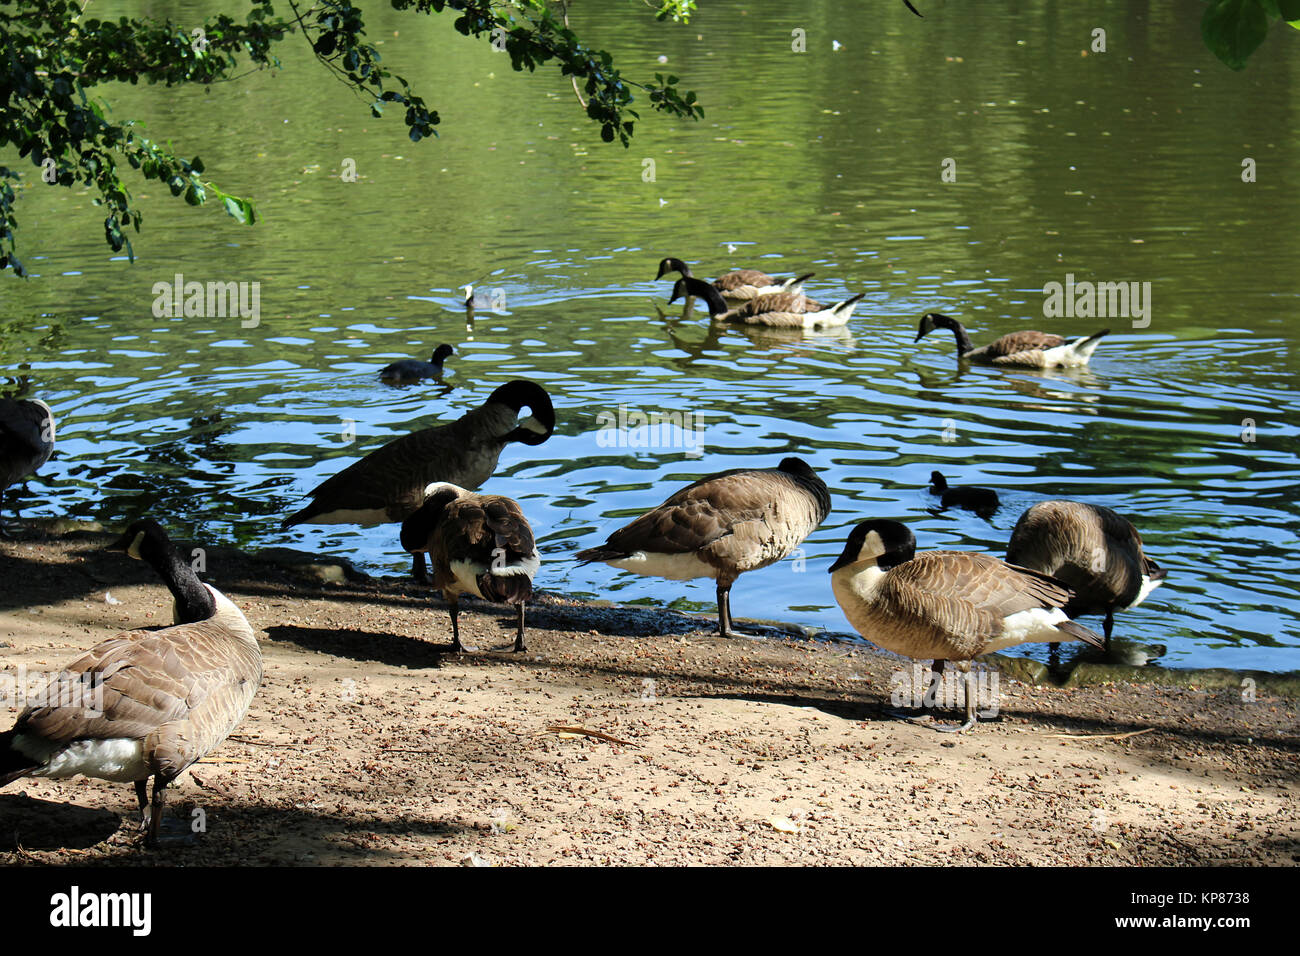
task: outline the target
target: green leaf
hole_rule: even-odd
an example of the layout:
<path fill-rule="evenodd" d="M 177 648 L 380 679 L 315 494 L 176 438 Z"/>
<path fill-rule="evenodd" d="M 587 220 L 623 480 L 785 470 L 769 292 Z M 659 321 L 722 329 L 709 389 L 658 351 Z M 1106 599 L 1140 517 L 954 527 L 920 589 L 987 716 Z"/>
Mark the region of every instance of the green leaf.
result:
<path fill-rule="evenodd" d="M 1201 21 L 1202 34 L 1207 47 L 1223 62 L 1235 71 L 1243 69 L 1249 56 L 1266 38 L 1268 27 L 1268 16 L 1258 0 L 1214 0 L 1207 9 Z"/>

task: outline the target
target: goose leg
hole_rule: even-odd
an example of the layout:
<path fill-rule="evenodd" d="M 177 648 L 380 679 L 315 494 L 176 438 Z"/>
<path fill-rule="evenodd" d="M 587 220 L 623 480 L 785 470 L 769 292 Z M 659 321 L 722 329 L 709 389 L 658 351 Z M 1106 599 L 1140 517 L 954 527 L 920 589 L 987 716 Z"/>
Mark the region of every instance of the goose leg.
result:
<path fill-rule="evenodd" d="M 168 782 L 161 775 L 155 775 L 150 820 L 146 841 L 146 846 L 153 848 L 159 845 L 158 836 L 163 813 L 164 801 L 164 791 Z M 138 793 L 144 787 L 138 786 Z"/>
<path fill-rule="evenodd" d="M 1113 628 L 1114 620 L 1113 608 L 1108 608 L 1106 612 L 1103 628 L 1105 649 L 1109 651 L 1111 643 L 1111 637 Z"/>
<path fill-rule="evenodd" d="M 138 809 L 141 817 L 140 828 L 143 830 L 147 828 L 149 821 L 147 810 L 149 804 L 148 793 L 148 777 L 134 782 L 134 787 L 138 803 Z"/>
<path fill-rule="evenodd" d="M 917 706 L 918 713 L 909 713 L 899 710 L 885 710 L 888 715 L 897 719 L 920 724 L 930 724 L 933 720 L 933 716 L 927 711 L 935 706 L 942 684 L 945 661 L 941 659 L 935 659 L 932 663 L 930 678 L 922 699 Z"/>
<path fill-rule="evenodd" d="M 458 600 L 454 597 L 448 598 L 448 607 L 452 625 L 453 636 L 452 649 L 455 652 L 468 651 L 473 652 L 476 648 L 462 644 L 459 637 L 458 624 Z"/>
<path fill-rule="evenodd" d="M 429 584 L 430 580 L 427 573 L 424 554 L 423 552 L 417 551 L 412 554 L 412 577 L 417 583 L 424 584 Z"/>
<path fill-rule="evenodd" d="M 975 676 L 970 667 L 969 662 L 965 662 L 964 685 L 966 721 L 960 726 L 935 724 L 934 729 L 941 732 L 950 733 L 959 733 L 968 730 L 976 724 L 978 717 L 976 710 L 976 685 Z"/>
<path fill-rule="evenodd" d="M 719 577 L 716 594 L 719 617 L 719 632 L 721 637 L 739 637 L 744 636 L 733 630 L 729 602 L 729 593 L 733 582 Z"/>
<path fill-rule="evenodd" d="M 524 642 L 525 624 L 525 605 L 521 602 L 517 607 L 517 632 L 515 644 L 513 648 L 514 652 L 522 652 L 527 649 Z"/>

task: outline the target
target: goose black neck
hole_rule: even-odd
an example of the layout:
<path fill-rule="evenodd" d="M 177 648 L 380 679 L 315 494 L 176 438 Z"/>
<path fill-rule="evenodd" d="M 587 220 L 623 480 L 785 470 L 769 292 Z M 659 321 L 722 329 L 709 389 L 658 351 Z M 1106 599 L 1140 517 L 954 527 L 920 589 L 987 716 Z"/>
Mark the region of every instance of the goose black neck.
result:
<path fill-rule="evenodd" d="M 179 623 L 190 623 L 211 618 L 216 612 L 215 600 L 210 592 L 201 582 L 190 564 L 181 557 L 174 548 L 168 548 L 159 553 L 142 553 L 164 582 L 175 599 Z"/>
<path fill-rule="evenodd" d="M 955 319 L 947 318 L 945 325 L 953 331 L 956 342 L 959 355 L 964 355 L 974 350 L 975 347 L 961 322 Z"/>
<path fill-rule="evenodd" d="M 684 288 L 687 294 L 698 296 L 706 302 L 711 315 L 716 316 L 726 312 L 727 308 L 725 300 L 713 285 L 697 278 L 689 276 L 679 281 L 684 284 Z"/>

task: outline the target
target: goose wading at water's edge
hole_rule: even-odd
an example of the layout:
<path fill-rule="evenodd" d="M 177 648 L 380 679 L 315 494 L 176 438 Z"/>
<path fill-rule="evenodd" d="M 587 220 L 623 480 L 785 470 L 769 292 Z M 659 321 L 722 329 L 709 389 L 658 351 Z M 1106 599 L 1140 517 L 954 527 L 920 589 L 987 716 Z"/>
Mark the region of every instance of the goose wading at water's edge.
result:
<path fill-rule="evenodd" d="M 707 303 L 711 317 L 717 321 L 774 327 L 811 329 L 843 325 L 848 321 L 857 302 L 864 297 L 862 293 L 828 307 L 795 293 L 776 293 L 759 296 L 729 311 L 725 302 L 712 286 L 693 278 L 681 278 L 675 283 L 669 305 L 685 295 L 697 295 Z"/>
<path fill-rule="evenodd" d="M 12 729 L 0 735 L 0 786 L 27 776 L 61 778 L 78 775 L 134 784 L 142 815 L 148 805 L 147 778 L 155 778 L 146 842 L 157 844 L 165 789 L 182 772 L 222 743 L 243 719 L 260 683 L 263 663 L 255 634 L 241 611 L 219 591 L 199 581 L 189 563 L 180 557 L 156 521 L 134 522 L 109 550 L 120 550 L 153 566 L 173 593 L 175 625 L 150 632 L 125 632 L 99 644 L 64 668 L 64 676 L 52 678 L 43 704 L 26 707 Z"/>
<path fill-rule="evenodd" d="M 402 523 L 401 544 L 408 552 L 427 552 L 433 571 L 433 583 L 447 601 L 452 625 L 453 650 L 475 650 L 461 643 L 458 624 L 458 597 L 464 593 L 497 603 L 510 604 L 517 608 L 517 626 L 514 652 L 524 652 L 525 603 L 532 597 L 532 581 L 541 565 L 532 530 L 518 502 L 505 496 L 478 494 L 448 483 L 430 484 L 424 504 Z"/>
<path fill-rule="evenodd" d="M 715 578 L 721 637 L 740 636 L 732 628 L 728 593 L 739 574 L 769 566 L 785 557 L 822 523 L 831 508 L 828 488 L 805 461 L 790 456 L 771 469 L 736 469 L 708 476 L 676 492 L 661 505 L 611 534 L 604 545 L 578 552 L 574 558 L 583 563 L 600 561 L 619 569 L 678 581 L 704 577 Z"/>
<path fill-rule="evenodd" d="M 1076 592 L 1066 610 L 1072 617 L 1087 614 L 1104 614 L 1104 636 L 1108 647 L 1112 636 L 1114 611 L 1135 607 L 1166 579 L 1167 572 L 1145 555 L 1141 536 L 1131 522 L 1106 507 L 1071 501 L 1057 500 L 1037 503 L 1020 515 L 1008 544 L 1007 561 L 1057 577 Z"/>
<path fill-rule="evenodd" d="M 53 452 L 55 441 L 55 422 L 50 407 L 40 399 L 23 400 L 0 398 L 0 498 L 7 488 L 33 473 L 48 461 Z M 4 528 L 0 523 L 0 534 L 4 534 Z"/>
<path fill-rule="evenodd" d="M 927 313 L 921 318 L 915 342 L 918 342 L 931 331 L 937 328 L 949 329 L 954 333 L 959 359 L 998 365 L 1042 368 L 1075 367 L 1086 365 L 1101 339 L 1110 333 L 1108 328 L 1083 338 L 1066 339 L 1058 335 L 1030 330 L 1009 333 L 982 347 L 975 348 L 962 324 L 954 318 L 936 313 Z"/>
<path fill-rule="evenodd" d="M 451 423 L 420 430 L 393 440 L 326 480 L 310 493 L 312 502 L 283 521 L 282 529 L 301 523 L 374 525 L 405 520 L 424 503 L 426 488 L 431 484 L 446 481 L 464 488 L 477 488 L 493 474 L 503 448 L 512 441 L 534 446 L 543 443 L 554 432 L 555 414 L 550 397 L 540 385 L 527 380 L 514 380 L 496 389 L 483 404 Z M 415 552 L 412 574 L 424 581 L 424 552 Z M 532 414 L 518 420 L 519 411 L 527 406 Z"/>
<path fill-rule="evenodd" d="M 882 648 L 911 658 L 932 660 L 935 679 L 941 679 L 944 661 L 953 661 L 965 674 L 966 723 L 951 730 L 966 730 L 976 722 L 975 694 L 969 661 L 980 655 L 1025 643 L 1080 640 L 1101 648 L 1102 637 L 1070 620 L 1064 610 L 1073 594 L 1063 583 L 1038 572 L 1008 564 L 990 555 L 953 551 L 916 552 L 915 536 L 899 521 L 876 519 L 860 522 L 849 534 L 844 550 L 830 568 L 833 592 L 847 619 L 864 638 Z"/>

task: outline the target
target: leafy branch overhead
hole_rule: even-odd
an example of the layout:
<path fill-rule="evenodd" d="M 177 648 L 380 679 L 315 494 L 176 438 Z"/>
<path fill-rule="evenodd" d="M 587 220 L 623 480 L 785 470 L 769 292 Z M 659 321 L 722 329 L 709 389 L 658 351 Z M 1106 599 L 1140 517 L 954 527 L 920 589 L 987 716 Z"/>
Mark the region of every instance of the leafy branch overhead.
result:
<path fill-rule="evenodd" d="M 1224 63 L 1234 70 L 1243 70 L 1249 56 L 1262 44 L 1273 21 L 1282 20 L 1294 28 L 1300 29 L 1300 0 L 1212 0 L 1201 20 L 1202 34 L 1207 47 Z"/>
<path fill-rule="evenodd" d="M 381 117 L 387 108 L 400 107 L 413 142 L 435 135 L 439 118 L 403 77 L 384 68 L 377 48 L 367 41 L 362 10 L 348 0 L 316 0 L 309 7 L 287 0 L 291 17 L 279 19 L 270 0 L 256 0 L 242 23 L 223 13 L 191 27 L 145 17 L 103 21 L 84 16 L 84 4 L 69 0 L 0 0 L 0 49 L 7 54 L 0 66 L 0 147 L 13 146 L 21 158 L 30 158 L 43 182 L 70 187 L 80 182 L 96 192 L 95 204 L 106 206 L 105 237 L 111 248 L 133 257 L 127 229 L 141 230 L 142 218 L 121 178 L 122 161 L 194 206 L 214 197 L 240 222 L 252 224 L 257 215 L 250 201 L 227 194 L 205 178 L 202 160 L 177 156 L 169 147 L 142 135 L 135 122 L 112 120 L 106 103 L 90 94 L 99 83 L 210 84 L 282 66 L 272 51 L 294 33 L 306 39 L 318 60 Z M 422 14 L 455 13 L 454 29 L 508 54 L 516 72 L 552 64 L 586 92 L 582 102 L 606 142 L 629 144 L 638 113 L 631 108 L 636 92 L 644 93 L 653 109 L 692 120 L 704 115 L 693 92 L 679 93 L 675 76 L 642 83 L 624 78 L 608 53 L 587 47 L 569 28 L 562 10 L 546 0 L 519 0 L 511 8 L 486 0 L 389 0 L 394 9 Z M 0 268 L 26 275 L 16 254 L 15 170 L 0 165 Z M 695 6 L 693 0 L 656 0 L 656 18 L 687 21 Z"/>

